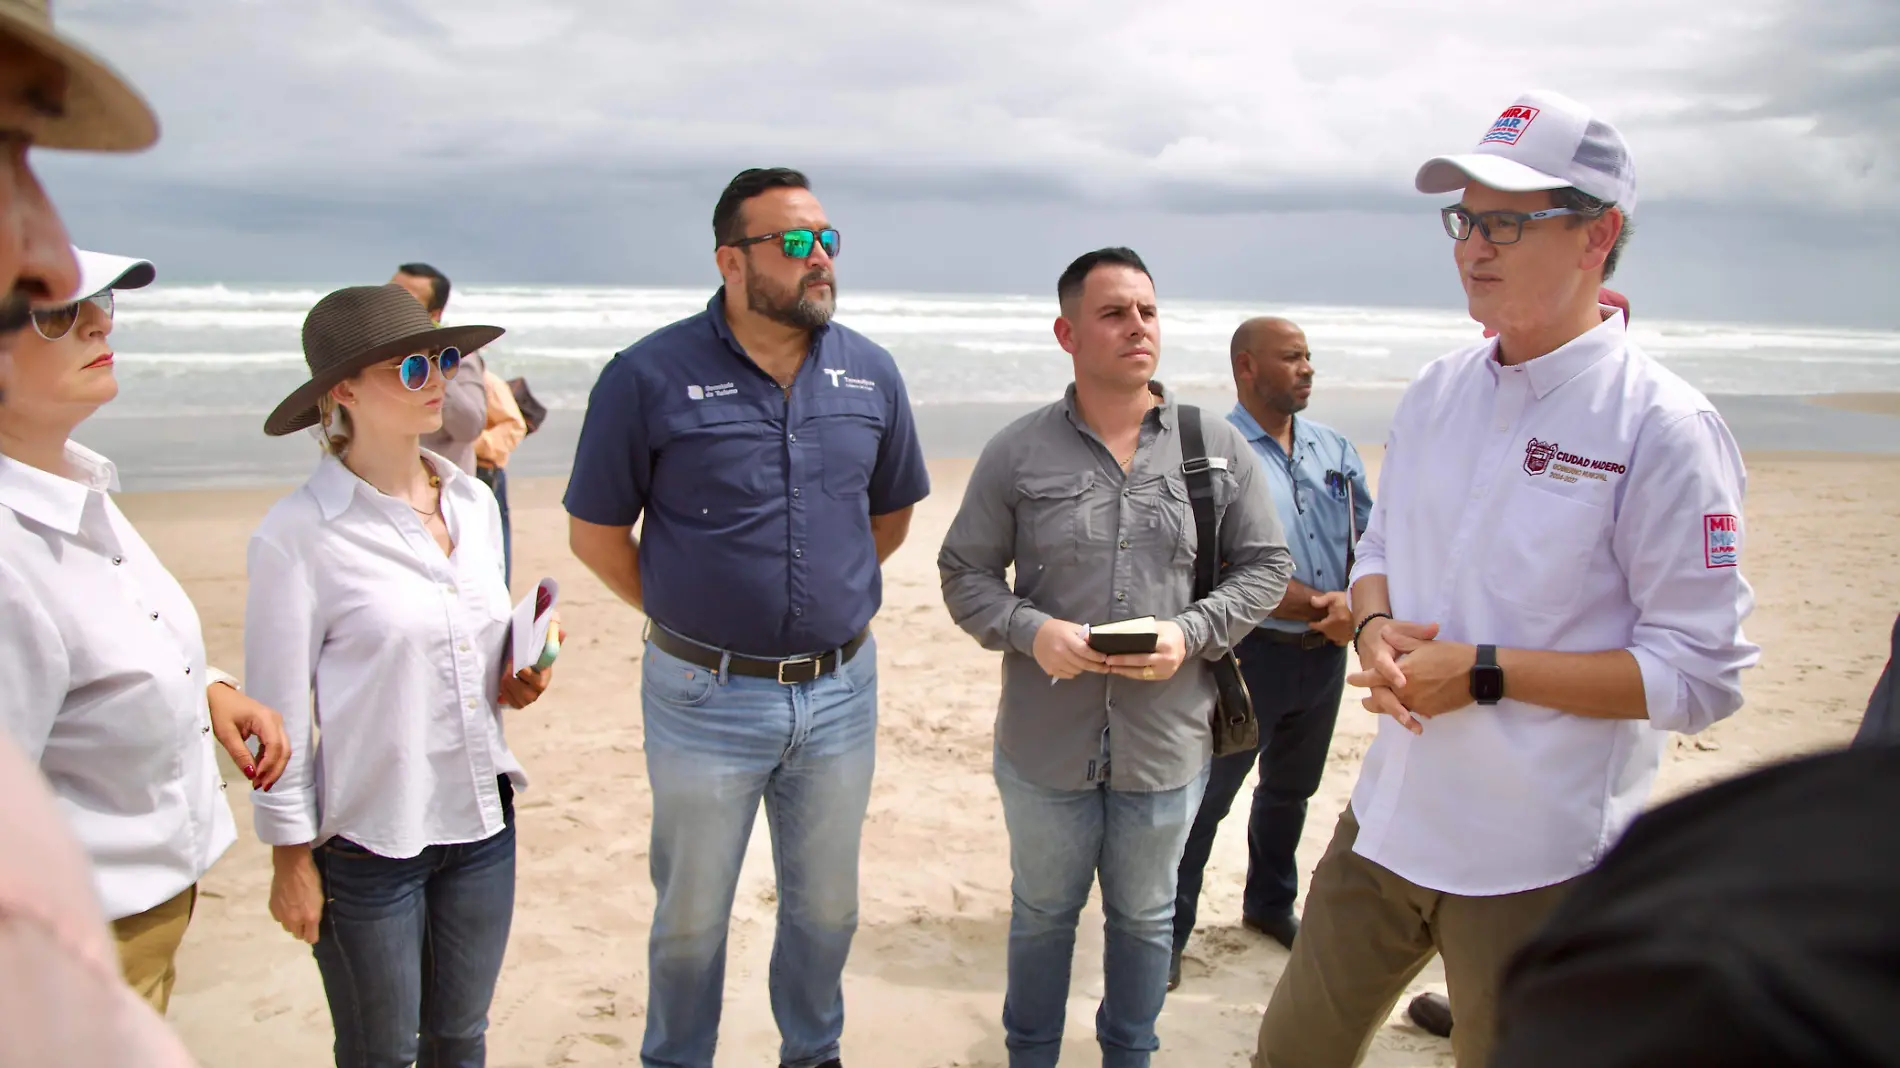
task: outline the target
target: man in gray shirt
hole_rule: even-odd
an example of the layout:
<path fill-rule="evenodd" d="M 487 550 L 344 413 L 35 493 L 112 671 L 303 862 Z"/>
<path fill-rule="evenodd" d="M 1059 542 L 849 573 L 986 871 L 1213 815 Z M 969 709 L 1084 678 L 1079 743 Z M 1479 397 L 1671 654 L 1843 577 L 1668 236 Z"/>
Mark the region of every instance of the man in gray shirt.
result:
<path fill-rule="evenodd" d="M 1054 1066 L 1061 1045 L 1077 919 L 1099 870 L 1106 916 L 1105 993 L 1096 1024 L 1105 1066 L 1145 1066 L 1158 1043 L 1153 1026 L 1166 994 L 1177 867 L 1206 782 L 1216 689 L 1209 665 L 1268 615 L 1281 599 L 1292 564 L 1264 477 L 1249 444 L 1223 418 L 1202 419 L 1225 571 L 1209 597 L 1193 600 L 1196 531 L 1183 472 L 1178 403 L 1153 377 L 1159 353 L 1159 323 L 1152 277 L 1134 251 L 1111 247 L 1081 256 L 1061 275 L 1056 339 L 1073 358 L 1075 380 L 1063 399 L 1026 416 L 999 433 L 983 450 L 938 558 L 944 598 L 955 620 L 986 648 L 1003 651 L 1003 685 L 996 730 L 995 773 L 1011 840 L 1013 895 L 1004 1019 L 1012 1068 Z M 1088 646 L 1083 626 L 1152 615 L 1159 621 L 1155 653 L 1105 656 Z"/>

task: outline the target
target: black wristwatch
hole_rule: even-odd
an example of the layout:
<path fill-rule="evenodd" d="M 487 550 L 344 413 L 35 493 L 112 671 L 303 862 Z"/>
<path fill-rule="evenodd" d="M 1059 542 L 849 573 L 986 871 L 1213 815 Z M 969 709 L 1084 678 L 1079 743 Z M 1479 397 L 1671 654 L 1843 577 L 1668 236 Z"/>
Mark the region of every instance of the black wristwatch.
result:
<path fill-rule="evenodd" d="M 1470 694 L 1478 705 L 1497 705 L 1502 698 L 1504 691 L 1504 673 L 1497 661 L 1497 648 L 1492 645 L 1478 645 L 1476 655 L 1476 662 L 1470 672 Z"/>

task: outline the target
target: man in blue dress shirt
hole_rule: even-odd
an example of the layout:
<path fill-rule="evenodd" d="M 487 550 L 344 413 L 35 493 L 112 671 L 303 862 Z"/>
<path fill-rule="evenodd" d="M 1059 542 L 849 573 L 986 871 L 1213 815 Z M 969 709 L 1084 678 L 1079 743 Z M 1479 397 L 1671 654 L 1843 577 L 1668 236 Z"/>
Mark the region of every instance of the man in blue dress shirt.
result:
<path fill-rule="evenodd" d="M 1345 593 L 1353 544 L 1372 510 L 1363 465 L 1353 445 L 1331 428 L 1296 416 L 1310 401 L 1314 371 L 1304 331 L 1284 318 L 1260 317 L 1241 324 L 1231 341 L 1230 354 L 1239 402 L 1228 417 L 1253 446 L 1262 463 L 1295 565 L 1294 576 L 1274 613 L 1235 649 L 1260 723 L 1259 750 L 1216 759 L 1179 868 L 1170 989 L 1179 984 L 1181 956 L 1194 927 L 1203 877 L 1216 833 L 1257 756 L 1259 771 L 1248 828 L 1249 860 L 1242 907 L 1242 924 L 1290 948 L 1299 926 L 1293 908 L 1298 886 L 1295 859 L 1309 800 L 1320 784 L 1341 697 L 1353 621 Z"/>
<path fill-rule="evenodd" d="M 592 392 L 565 501 L 573 551 L 609 588 L 650 617 L 642 690 L 648 775 L 654 795 L 651 871 L 658 899 L 649 940 L 649 994 L 642 1063 L 650 1068 L 711 1068 L 720 1016 L 730 912 L 746 844 L 762 800 L 777 866 L 779 913 L 769 983 L 787 1068 L 837 1068 L 843 1020 L 841 975 L 857 923 L 859 841 L 872 779 L 876 722 L 875 644 L 867 628 L 881 601 L 881 563 L 900 545 L 929 482 L 903 382 L 888 351 L 832 321 L 839 239 L 802 173 L 754 168 L 735 177 L 714 209 L 715 259 L 724 283 L 703 312 L 654 332 L 610 361 Z"/>

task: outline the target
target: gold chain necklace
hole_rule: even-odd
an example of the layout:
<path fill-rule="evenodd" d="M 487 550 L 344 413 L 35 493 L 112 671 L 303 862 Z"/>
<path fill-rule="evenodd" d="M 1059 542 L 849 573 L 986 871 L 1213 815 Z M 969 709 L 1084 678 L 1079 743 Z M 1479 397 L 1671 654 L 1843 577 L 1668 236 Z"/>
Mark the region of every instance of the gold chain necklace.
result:
<path fill-rule="evenodd" d="M 424 511 L 418 508 L 411 502 L 406 501 L 414 512 L 426 518 L 439 516 L 441 508 L 440 478 L 426 460 L 420 460 L 423 468 L 428 475 L 430 487 L 435 491 L 435 509 L 430 511 Z"/>

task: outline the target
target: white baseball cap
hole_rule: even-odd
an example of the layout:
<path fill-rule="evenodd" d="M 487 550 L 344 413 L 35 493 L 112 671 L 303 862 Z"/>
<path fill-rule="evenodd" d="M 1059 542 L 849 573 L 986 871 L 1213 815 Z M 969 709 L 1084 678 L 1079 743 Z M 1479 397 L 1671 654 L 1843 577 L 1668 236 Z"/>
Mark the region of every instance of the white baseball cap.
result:
<path fill-rule="evenodd" d="M 80 287 L 71 299 L 75 301 L 82 300 L 109 289 L 137 289 L 151 284 L 156 278 L 155 268 L 151 261 L 83 250 L 74 246 L 72 250 L 79 266 Z"/>
<path fill-rule="evenodd" d="M 1422 165 L 1414 181 L 1419 192 L 1435 194 L 1460 190 L 1473 181 L 1506 192 L 1540 191 L 1570 187 L 1614 205 L 1629 216 L 1636 201 L 1635 176 L 1629 150 L 1621 134 L 1583 104 L 1555 92 L 1533 90 L 1522 95 L 1493 122 L 1472 153 L 1437 157 Z"/>

